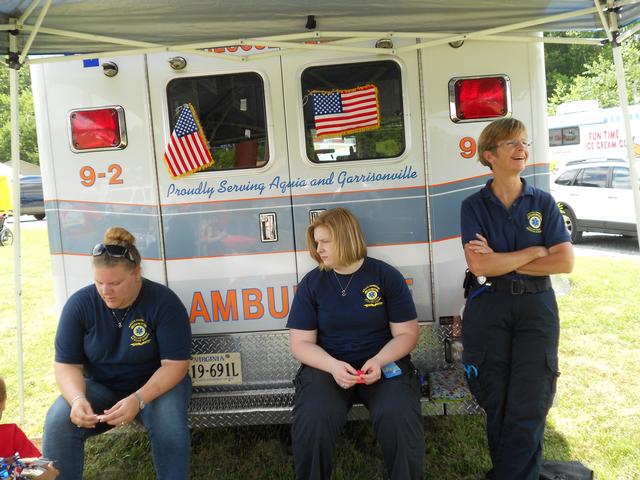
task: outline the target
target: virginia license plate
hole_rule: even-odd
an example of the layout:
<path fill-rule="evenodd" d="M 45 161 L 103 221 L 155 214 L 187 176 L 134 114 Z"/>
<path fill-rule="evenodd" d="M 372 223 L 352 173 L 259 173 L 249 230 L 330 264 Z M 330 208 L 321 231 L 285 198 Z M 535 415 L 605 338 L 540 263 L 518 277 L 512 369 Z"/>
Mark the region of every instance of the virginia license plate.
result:
<path fill-rule="evenodd" d="M 193 386 L 225 385 L 230 384 L 242 384 L 242 373 L 240 352 L 229 352 L 225 353 L 205 354 L 192 355 L 189 373 L 191 377 Z"/>

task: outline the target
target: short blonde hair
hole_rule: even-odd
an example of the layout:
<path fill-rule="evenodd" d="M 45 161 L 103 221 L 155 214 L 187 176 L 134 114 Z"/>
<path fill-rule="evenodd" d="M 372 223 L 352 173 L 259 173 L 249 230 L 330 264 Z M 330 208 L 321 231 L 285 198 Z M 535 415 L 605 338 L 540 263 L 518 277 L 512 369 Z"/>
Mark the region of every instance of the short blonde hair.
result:
<path fill-rule="evenodd" d="M 514 118 L 504 118 L 492 122 L 483 129 L 478 139 L 478 160 L 483 165 L 492 168 L 491 164 L 484 158 L 484 151 L 495 151 L 498 142 L 518 135 L 523 133 L 526 135 L 527 131 L 525 126 L 521 121 Z"/>
<path fill-rule="evenodd" d="M 325 270 L 329 270 L 323 263 L 317 251 L 317 243 L 314 237 L 314 232 L 317 227 L 322 226 L 326 227 L 330 232 L 334 244 L 336 259 L 336 263 L 340 266 L 347 266 L 363 258 L 367 255 L 367 249 L 362 230 L 358 221 L 354 215 L 348 210 L 344 208 L 339 207 L 325 211 L 316 218 L 307 228 L 306 232 L 308 249 L 311 256 L 319 265 L 320 269 Z"/>
<path fill-rule="evenodd" d="M 124 247 L 128 249 L 134 260 L 133 264 L 129 259 L 123 257 L 121 258 L 112 257 L 106 253 L 102 255 L 93 257 L 93 267 L 101 267 L 103 266 L 112 267 L 118 265 L 124 265 L 127 270 L 133 270 L 141 265 L 141 256 L 135 244 L 135 238 L 127 229 L 120 227 L 111 227 L 104 234 L 103 245 L 116 245 Z"/>

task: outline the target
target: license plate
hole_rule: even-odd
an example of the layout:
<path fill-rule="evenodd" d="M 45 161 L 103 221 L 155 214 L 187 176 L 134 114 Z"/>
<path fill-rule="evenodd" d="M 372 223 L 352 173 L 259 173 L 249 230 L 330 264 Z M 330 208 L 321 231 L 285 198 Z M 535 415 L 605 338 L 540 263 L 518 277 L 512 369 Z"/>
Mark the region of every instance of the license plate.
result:
<path fill-rule="evenodd" d="M 242 373 L 240 352 L 229 352 L 227 353 L 203 354 L 192 355 L 191 363 L 189 372 L 194 386 L 224 385 L 231 384 L 242 384 Z"/>

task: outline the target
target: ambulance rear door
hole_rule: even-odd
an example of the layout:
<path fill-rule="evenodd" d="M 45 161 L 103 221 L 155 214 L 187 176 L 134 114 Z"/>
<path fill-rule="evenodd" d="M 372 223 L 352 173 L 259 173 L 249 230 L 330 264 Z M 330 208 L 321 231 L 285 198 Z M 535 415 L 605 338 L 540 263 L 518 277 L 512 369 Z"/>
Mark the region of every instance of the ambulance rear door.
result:
<path fill-rule="evenodd" d="M 361 223 L 368 246 L 368 254 L 392 264 L 402 272 L 411 288 L 421 321 L 433 321 L 425 169 L 422 138 L 417 53 L 412 52 L 398 56 L 340 54 L 319 52 L 283 56 L 283 70 L 287 124 L 294 127 L 289 129 L 289 150 L 293 209 L 299 279 L 315 265 L 306 249 L 305 230 L 314 216 L 326 209 L 344 207 L 352 211 Z M 374 91 L 377 98 L 377 116 L 372 125 L 358 123 L 362 115 L 370 115 L 371 107 L 365 112 L 351 106 L 354 91 L 358 95 Z M 337 130 L 316 121 L 326 113 L 337 114 Z M 338 132 L 346 128 L 356 130 L 350 133 Z M 410 45 L 411 40 L 396 40 Z M 356 46 L 371 46 L 367 42 Z"/>
<path fill-rule="evenodd" d="M 289 181 L 286 145 L 286 137 L 280 64 L 277 57 L 249 62 L 238 62 L 193 55 L 180 55 L 186 62 L 186 68 L 174 70 L 169 61 L 181 62 L 178 54 L 163 53 L 148 56 L 149 78 L 157 161 L 161 216 L 168 285 L 178 294 L 189 310 L 193 334 L 229 334 L 283 329 L 296 281 L 296 272 L 290 194 L 281 184 Z M 194 107 L 215 161 L 214 167 L 184 177 L 172 178 L 162 154 L 175 125 L 180 109 L 189 102 Z"/>

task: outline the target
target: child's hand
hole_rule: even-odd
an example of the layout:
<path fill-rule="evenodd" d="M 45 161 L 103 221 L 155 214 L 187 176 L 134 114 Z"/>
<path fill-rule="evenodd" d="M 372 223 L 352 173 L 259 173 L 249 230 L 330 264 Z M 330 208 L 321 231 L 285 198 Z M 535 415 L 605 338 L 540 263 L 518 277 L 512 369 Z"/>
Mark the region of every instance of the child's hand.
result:
<path fill-rule="evenodd" d="M 60 472 L 53 465 L 53 463 L 50 463 L 50 464 L 43 466 L 44 472 L 36 477 L 35 478 L 39 480 L 52 480 L 58 477 L 58 476 Z"/>

